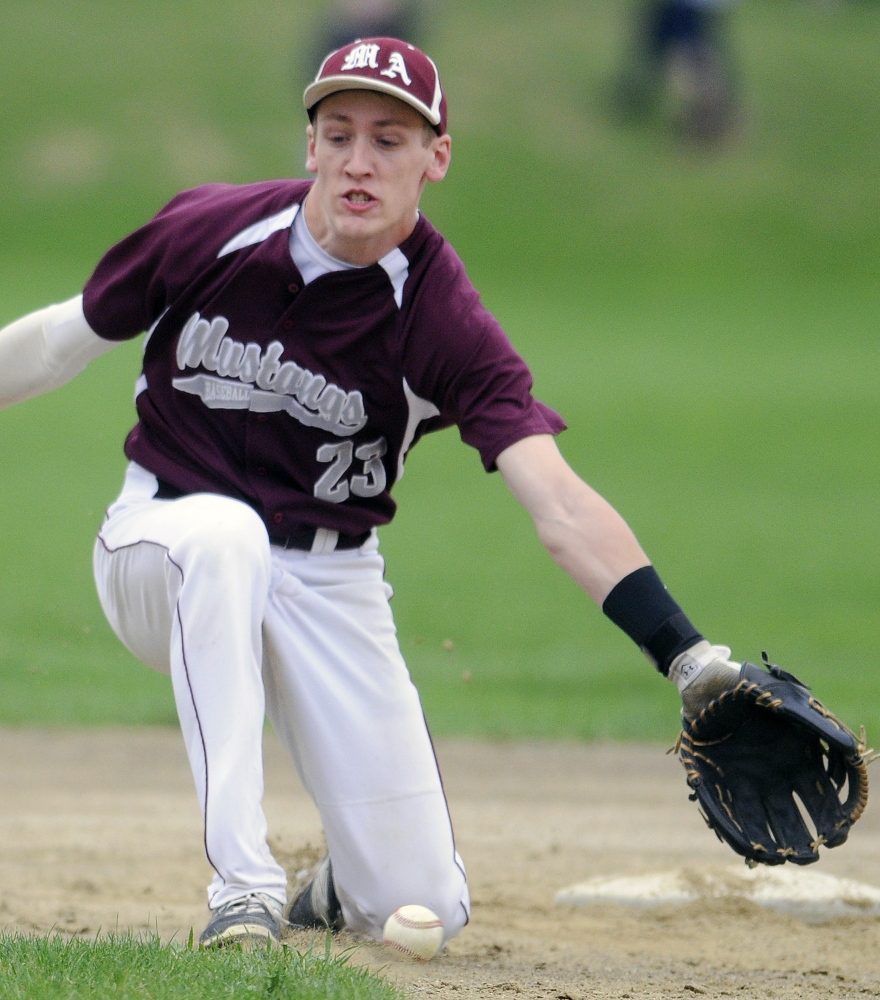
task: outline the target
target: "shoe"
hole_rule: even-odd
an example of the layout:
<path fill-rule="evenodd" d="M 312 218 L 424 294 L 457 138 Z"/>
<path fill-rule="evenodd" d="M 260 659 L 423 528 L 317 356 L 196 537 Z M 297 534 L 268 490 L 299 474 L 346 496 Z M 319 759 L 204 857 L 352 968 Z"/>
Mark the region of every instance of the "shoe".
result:
<path fill-rule="evenodd" d="M 251 893 L 214 909 L 208 924 L 200 936 L 199 943 L 204 949 L 238 944 L 251 948 L 280 943 L 281 924 L 283 906 L 278 901 L 262 893 Z"/>
<path fill-rule="evenodd" d="M 316 866 L 312 875 L 305 887 L 290 905 L 285 916 L 286 923 L 293 928 L 328 928 L 334 931 L 340 931 L 344 925 L 344 919 L 333 881 L 331 864 L 329 854 L 325 854 Z"/>

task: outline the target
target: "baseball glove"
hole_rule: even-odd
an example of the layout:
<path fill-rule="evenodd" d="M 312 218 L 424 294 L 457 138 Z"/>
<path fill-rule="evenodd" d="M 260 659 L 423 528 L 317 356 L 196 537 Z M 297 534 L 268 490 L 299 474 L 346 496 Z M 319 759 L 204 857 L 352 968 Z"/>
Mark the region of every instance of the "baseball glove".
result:
<path fill-rule="evenodd" d="M 709 827 L 752 867 L 758 864 L 776 865 L 789 861 L 802 866 L 819 860 L 818 846 L 837 847 L 847 839 L 850 828 L 864 812 L 868 795 L 867 761 L 874 756 L 846 726 L 821 704 L 797 678 L 769 662 L 766 653 L 762 656 L 767 669 L 743 662 L 738 683 L 709 702 L 696 718 L 685 719 L 677 748 L 692 792 L 691 801 L 697 801 Z"/>

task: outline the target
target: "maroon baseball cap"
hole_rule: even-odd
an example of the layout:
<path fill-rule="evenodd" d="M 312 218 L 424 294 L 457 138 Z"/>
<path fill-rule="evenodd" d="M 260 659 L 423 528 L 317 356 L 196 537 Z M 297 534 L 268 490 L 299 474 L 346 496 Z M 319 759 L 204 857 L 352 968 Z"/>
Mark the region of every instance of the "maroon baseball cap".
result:
<path fill-rule="evenodd" d="M 323 62 L 314 80 L 305 90 L 303 98 L 306 109 L 310 111 L 322 99 L 335 92 L 351 89 L 364 89 L 388 94 L 405 102 L 419 111 L 441 135 L 447 130 L 447 101 L 441 87 L 438 71 L 433 61 L 413 45 L 394 38 L 375 37 L 355 41 L 331 53 Z"/>

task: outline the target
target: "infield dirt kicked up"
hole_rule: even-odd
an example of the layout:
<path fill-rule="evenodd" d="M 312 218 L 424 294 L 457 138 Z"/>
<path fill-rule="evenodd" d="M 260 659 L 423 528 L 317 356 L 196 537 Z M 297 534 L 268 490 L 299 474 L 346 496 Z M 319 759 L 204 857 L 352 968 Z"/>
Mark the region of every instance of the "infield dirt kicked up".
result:
<path fill-rule="evenodd" d="M 444 953 L 428 963 L 413 963 L 379 946 L 339 934 L 335 946 L 403 987 L 409 996 L 462 1000 L 490 997 L 530 1000 L 557 998 L 836 997 L 880 996 L 880 917 L 850 917 L 814 926 L 735 897 L 639 911 L 617 906 L 563 907 L 552 902 L 557 890 L 595 876 L 648 874 L 686 866 L 728 866 L 737 859 L 706 827 L 688 796 L 681 765 L 660 746 L 600 744 L 522 744 L 439 741 L 437 748 L 461 853 L 467 866 L 473 901 L 472 921 Z M 211 874 L 202 854 L 200 818 L 180 736 L 174 729 L 68 731 L 3 730 L 0 832 L 0 928 L 39 935 L 53 931 L 85 937 L 127 931 L 185 941 L 192 926 L 198 932 L 206 921 L 205 888 Z M 267 810 L 273 850 L 292 876 L 323 849 L 318 818 L 272 735 L 266 736 Z M 825 854 L 814 870 L 880 886 L 880 807 L 871 802 L 846 845 Z M 288 940 L 301 950 L 316 942 L 315 936 L 301 931 Z"/>

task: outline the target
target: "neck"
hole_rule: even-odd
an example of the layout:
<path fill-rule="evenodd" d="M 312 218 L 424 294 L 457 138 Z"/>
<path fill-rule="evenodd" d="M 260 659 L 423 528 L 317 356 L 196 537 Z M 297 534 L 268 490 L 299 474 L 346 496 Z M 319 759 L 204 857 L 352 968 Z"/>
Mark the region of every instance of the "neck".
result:
<path fill-rule="evenodd" d="M 401 222 L 393 228 L 370 236 L 346 235 L 332 226 L 329 219 L 322 212 L 319 198 L 308 195 L 303 203 L 303 218 L 312 237 L 323 250 L 340 261 L 360 267 L 375 264 L 398 246 L 412 233 L 418 220 L 418 210 L 413 211 L 411 218 Z"/>

